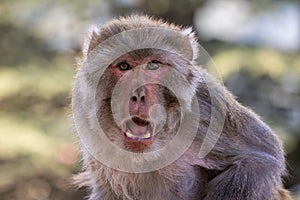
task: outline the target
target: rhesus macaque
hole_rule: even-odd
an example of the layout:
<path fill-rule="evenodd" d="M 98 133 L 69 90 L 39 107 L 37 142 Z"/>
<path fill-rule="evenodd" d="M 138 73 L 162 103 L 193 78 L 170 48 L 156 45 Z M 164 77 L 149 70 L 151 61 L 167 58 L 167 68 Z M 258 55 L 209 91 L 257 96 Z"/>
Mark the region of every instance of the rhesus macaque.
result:
<path fill-rule="evenodd" d="M 145 16 L 133 16 L 115 19 L 99 28 L 93 28 L 84 44 L 83 54 L 75 81 L 73 93 L 73 112 L 83 155 L 84 171 L 75 178 L 76 185 L 87 186 L 90 190 L 89 200 L 211 200 L 284 200 L 291 199 L 288 191 L 283 188 L 281 179 L 286 173 L 283 146 L 271 129 L 250 110 L 239 103 L 218 81 L 197 65 L 198 44 L 194 35 L 190 29 L 185 29 Z M 160 160 L 153 159 L 143 166 L 157 166 L 163 162 L 160 149 L 171 144 L 171 140 L 176 140 L 177 132 L 184 133 L 180 142 L 185 143 L 186 138 L 195 129 L 195 134 L 191 142 L 181 155 L 167 165 L 145 170 L 137 164 L 128 165 L 129 170 L 124 170 L 126 163 L 138 163 L 138 159 L 149 153 L 156 153 Z M 220 132 L 212 148 L 203 156 L 199 156 L 199 150 L 204 143 L 206 135 L 218 130 L 210 127 L 213 118 L 217 118 L 221 127 Z M 83 137 L 96 136 L 101 132 L 99 126 L 105 135 L 101 140 L 91 139 L 92 145 L 88 145 Z M 121 151 L 132 153 L 134 159 L 120 160 Z M 177 154 L 176 149 L 181 146 L 179 141 L 177 147 L 167 151 L 164 159 Z M 114 146 L 113 151 L 106 151 L 105 139 Z M 140 43 L 148 44 L 143 48 L 138 47 Z M 155 48 L 160 44 L 165 48 Z M 196 119 L 198 123 L 190 123 Z M 96 75 L 102 70 L 101 76 Z M 107 163 L 100 161 L 105 158 Z"/>

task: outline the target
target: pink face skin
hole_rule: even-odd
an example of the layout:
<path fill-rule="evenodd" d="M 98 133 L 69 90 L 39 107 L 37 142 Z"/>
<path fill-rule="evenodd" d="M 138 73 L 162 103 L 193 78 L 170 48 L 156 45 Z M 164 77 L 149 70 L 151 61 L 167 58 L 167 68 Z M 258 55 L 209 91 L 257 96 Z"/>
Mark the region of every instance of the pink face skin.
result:
<path fill-rule="evenodd" d="M 150 116 L 149 114 L 151 106 L 155 105 L 160 103 L 159 94 L 159 84 L 145 84 L 132 93 L 129 103 L 128 108 L 130 116 L 135 117 L 130 120 L 124 122 L 122 126 L 122 133 L 124 137 L 124 143 L 127 148 L 133 151 L 138 152 L 144 151 L 153 141 L 155 133 L 155 125 L 150 120 Z M 158 82 L 163 79 L 170 69 L 170 64 L 162 61 L 154 55 L 149 56 L 142 59 L 134 59 L 131 55 L 126 54 L 114 61 L 108 68 L 111 74 L 113 79 L 117 81 L 123 77 L 128 71 L 136 72 L 136 77 L 134 81 L 145 80 L 144 76 L 149 76 Z M 124 90 L 129 89 L 125 87 L 128 84 L 124 84 Z M 148 137 L 150 131 L 152 135 Z M 130 135 L 131 137 L 127 136 Z"/>
<path fill-rule="evenodd" d="M 145 76 L 150 76 L 158 82 L 163 79 L 165 75 L 170 69 L 170 64 L 164 63 L 157 58 L 154 55 L 137 60 L 126 54 L 116 60 L 109 66 L 109 70 L 112 75 L 114 79 L 119 80 L 123 75 L 131 70 L 134 71 L 139 69 L 137 80 L 143 81 Z M 147 84 L 144 85 L 136 91 L 135 91 L 129 104 L 129 111 L 131 115 L 138 115 L 138 116 L 146 119 L 149 118 L 149 110 L 152 105 L 159 103 L 158 94 L 159 84 Z M 117 66 L 123 62 L 129 63 L 130 69 L 122 70 Z M 158 68 L 156 69 L 148 69 L 148 64 L 154 61 L 154 65 Z"/>

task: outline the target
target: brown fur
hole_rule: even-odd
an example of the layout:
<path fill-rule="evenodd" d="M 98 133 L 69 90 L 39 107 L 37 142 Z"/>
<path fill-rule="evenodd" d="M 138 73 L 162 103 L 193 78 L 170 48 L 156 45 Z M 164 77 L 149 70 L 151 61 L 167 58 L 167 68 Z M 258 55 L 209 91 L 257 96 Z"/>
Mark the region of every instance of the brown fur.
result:
<path fill-rule="evenodd" d="M 109 168 L 98 161 L 82 146 L 84 166 L 84 172 L 76 177 L 75 181 L 77 185 L 90 187 L 90 193 L 89 200 L 125 200 L 129 199 L 150 200 L 162 199 L 171 200 L 193 199 L 216 200 L 291 200 L 289 193 L 281 187 L 281 178 L 286 173 L 284 154 L 281 143 L 268 126 L 264 123 L 253 112 L 239 104 L 227 90 L 204 70 L 200 70 L 200 76 L 193 65 L 197 52 L 197 44 L 193 34 L 177 26 L 168 24 L 160 20 L 155 20 L 146 16 L 131 16 L 131 17 L 116 19 L 104 25 L 99 29 L 92 30 L 84 46 L 83 61 L 87 60 L 89 53 L 93 51 L 97 45 L 106 39 L 123 31 L 147 27 L 161 27 L 183 32 L 186 36 L 182 43 L 181 47 L 185 52 L 182 57 L 165 51 L 149 49 L 130 52 L 127 56 L 137 62 L 152 55 L 160 56 L 163 61 L 169 64 L 187 78 L 197 97 L 200 113 L 198 133 L 190 148 L 177 160 L 166 167 L 149 173 L 128 173 Z M 119 79 L 113 77 L 113 72 L 108 68 L 99 82 L 96 102 L 99 109 L 97 115 L 100 124 L 107 136 L 113 143 L 121 148 L 128 148 L 124 142 L 122 136 L 118 134 L 119 130 L 113 122 L 110 99 L 113 87 Z M 199 149 L 207 132 L 211 117 L 211 105 L 210 92 L 206 84 L 207 82 L 211 83 L 215 93 L 221 95 L 219 91 L 225 91 L 226 101 L 226 117 L 222 133 L 216 145 L 206 157 L 202 158 L 198 157 Z M 161 147 L 173 138 L 180 124 L 180 106 L 171 92 L 160 87 L 156 89 L 158 101 L 165 105 L 167 113 L 167 124 L 157 136 L 150 143 L 146 143 L 135 151 L 152 151 Z M 76 81 L 88 86 L 89 76 L 89 69 L 80 69 Z M 86 116 L 89 116 L 84 99 L 86 90 L 74 91 L 74 98 L 80 99 L 82 108 L 82 112 L 86 112 Z M 89 124 L 89 118 L 87 117 L 82 120 Z M 186 97 L 182 90 L 182 99 Z"/>

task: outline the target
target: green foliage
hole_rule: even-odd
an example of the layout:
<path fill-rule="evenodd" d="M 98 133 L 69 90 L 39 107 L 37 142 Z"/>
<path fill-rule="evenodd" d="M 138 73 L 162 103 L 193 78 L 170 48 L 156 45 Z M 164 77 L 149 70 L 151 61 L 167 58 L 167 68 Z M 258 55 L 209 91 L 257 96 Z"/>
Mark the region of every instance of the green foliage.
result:
<path fill-rule="evenodd" d="M 263 75 L 267 75 L 276 80 L 280 79 L 285 73 L 292 71 L 300 76 L 300 56 L 297 54 L 286 54 L 275 51 L 270 49 L 260 48 L 253 49 L 247 48 L 233 48 L 218 53 L 212 58 L 218 67 L 220 73 L 224 79 L 228 78 L 231 75 L 242 70 L 245 70 L 255 78 Z"/>

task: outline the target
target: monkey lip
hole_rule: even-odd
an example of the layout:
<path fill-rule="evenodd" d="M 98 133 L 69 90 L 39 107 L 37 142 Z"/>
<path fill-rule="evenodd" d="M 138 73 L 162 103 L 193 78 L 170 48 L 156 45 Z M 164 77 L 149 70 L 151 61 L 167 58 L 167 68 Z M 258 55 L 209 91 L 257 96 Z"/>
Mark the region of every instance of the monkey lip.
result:
<path fill-rule="evenodd" d="M 122 126 L 122 131 L 124 135 L 126 140 L 141 141 L 148 140 L 152 139 L 155 128 L 155 124 L 146 119 L 142 118 L 138 116 L 134 116 L 130 119 L 125 121 Z"/>

